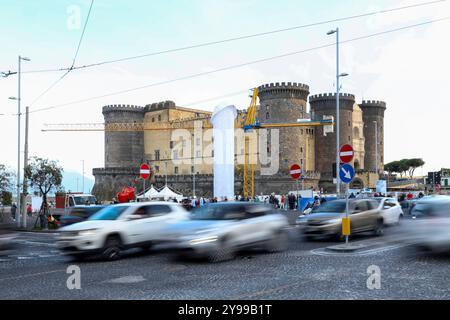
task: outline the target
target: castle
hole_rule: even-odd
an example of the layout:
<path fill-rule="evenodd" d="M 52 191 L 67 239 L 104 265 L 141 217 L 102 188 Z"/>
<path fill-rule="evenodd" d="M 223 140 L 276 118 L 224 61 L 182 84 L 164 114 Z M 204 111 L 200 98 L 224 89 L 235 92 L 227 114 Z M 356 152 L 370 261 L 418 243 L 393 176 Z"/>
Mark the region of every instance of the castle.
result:
<path fill-rule="evenodd" d="M 128 124 L 142 127 L 136 130 L 105 130 L 105 167 L 92 169 L 95 180 L 93 192 L 100 200 L 109 200 L 125 186 L 134 185 L 142 191 L 142 182 L 139 178 L 139 166 L 143 163 L 147 163 L 151 166 L 153 174 L 150 182 L 157 187 L 167 184 L 187 196 L 192 195 L 194 186 L 196 196 L 211 196 L 213 187 L 213 164 L 212 135 L 205 134 L 201 136 L 194 134 L 196 127 L 209 128 L 210 112 L 177 106 L 171 101 L 150 104 L 145 106 L 113 105 L 102 107 L 106 126 L 116 124 Z M 336 154 L 336 132 L 324 134 L 324 127 L 288 127 L 279 129 L 279 169 L 276 174 L 268 176 L 258 174 L 258 169 L 255 176 L 255 194 L 286 193 L 295 189 L 295 185 L 289 175 L 289 167 L 295 163 L 300 164 L 304 172 L 303 187 L 332 193 L 335 189 L 333 182 Z M 356 176 L 350 187 L 357 188 L 374 188 L 379 174 L 383 171 L 384 151 L 384 113 L 387 103 L 380 101 L 363 101 L 357 105 L 354 95 L 343 93 L 340 97 L 340 144 L 352 144 L 356 155 L 351 164 L 355 167 Z M 288 82 L 266 84 L 259 87 L 259 102 L 257 116 L 261 124 L 278 123 L 292 123 L 300 119 L 308 119 L 321 120 L 332 115 L 336 120 L 336 94 L 320 94 L 310 96 L 309 85 Z M 192 133 L 192 137 L 181 138 L 181 143 L 172 140 L 175 129 L 185 129 Z M 236 194 L 242 193 L 243 175 L 236 169 L 235 186 Z M 246 113 L 241 111 L 238 116 L 238 122 L 242 123 Z M 243 154 L 243 150 L 236 148 L 235 155 Z M 310 111 L 306 110 L 309 97 Z M 184 154 L 187 147 L 190 152 Z"/>

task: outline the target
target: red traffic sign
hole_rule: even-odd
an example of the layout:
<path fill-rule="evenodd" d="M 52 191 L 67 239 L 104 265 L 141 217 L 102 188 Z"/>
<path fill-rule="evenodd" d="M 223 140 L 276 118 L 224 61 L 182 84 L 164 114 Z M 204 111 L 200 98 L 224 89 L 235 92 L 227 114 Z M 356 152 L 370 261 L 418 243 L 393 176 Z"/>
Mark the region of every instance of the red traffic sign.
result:
<path fill-rule="evenodd" d="M 347 144 L 344 144 L 340 149 L 339 153 L 340 159 L 342 163 L 347 163 L 351 162 L 354 156 L 354 151 L 351 145 Z"/>
<path fill-rule="evenodd" d="M 140 177 L 145 180 L 147 180 L 150 176 L 150 167 L 146 164 L 142 164 L 140 167 Z"/>
<path fill-rule="evenodd" d="M 295 164 L 291 166 L 290 170 L 290 174 L 292 178 L 292 179 L 296 180 L 300 178 L 302 172 L 301 167 L 297 164 Z"/>

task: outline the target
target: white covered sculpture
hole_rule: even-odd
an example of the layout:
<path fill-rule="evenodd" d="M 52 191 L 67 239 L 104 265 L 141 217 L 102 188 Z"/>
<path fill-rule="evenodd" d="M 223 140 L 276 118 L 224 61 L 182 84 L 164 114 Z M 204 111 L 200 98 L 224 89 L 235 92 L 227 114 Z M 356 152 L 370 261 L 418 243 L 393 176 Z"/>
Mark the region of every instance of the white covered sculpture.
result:
<path fill-rule="evenodd" d="M 226 197 L 229 200 L 234 199 L 234 127 L 237 111 L 235 105 L 225 104 L 217 105 L 210 120 L 213 126 L 214 152 L 214 196 L 222 200 Z"/>

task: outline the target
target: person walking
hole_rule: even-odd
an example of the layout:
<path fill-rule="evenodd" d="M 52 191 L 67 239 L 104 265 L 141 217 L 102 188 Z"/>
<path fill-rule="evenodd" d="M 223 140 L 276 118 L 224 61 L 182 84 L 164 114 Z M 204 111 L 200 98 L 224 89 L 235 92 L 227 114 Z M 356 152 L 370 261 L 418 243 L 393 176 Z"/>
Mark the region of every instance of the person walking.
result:
<path fill-rule="evenodd" d="M 32 206 L 29 202 L 27 205 L 26 212 L 27 210 L 27 214 L 30 218 L 32 215 Z"/>
<path fill-rule="evenodd" d="M 13 203 L 11 207 L 11 216 L 14 222 L 15 221 L 17 220 L 15 218 L 17 209 L 16 203 Z"/>

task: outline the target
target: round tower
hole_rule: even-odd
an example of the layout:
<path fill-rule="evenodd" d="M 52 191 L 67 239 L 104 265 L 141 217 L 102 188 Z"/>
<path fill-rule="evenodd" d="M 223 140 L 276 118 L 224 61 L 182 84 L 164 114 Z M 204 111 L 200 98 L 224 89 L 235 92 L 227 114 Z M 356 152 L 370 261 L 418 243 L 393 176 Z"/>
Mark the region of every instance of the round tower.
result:
<path fill-rule="evenodd" d="M 365 139 L 365 148 L 364 169 L 371 171 L 376 171 L 376 167 L 380 173 L 384 168 L 384 113 L 386 109 L 386 103 L 382 101 L 363 100 L 361 104 L 359 105 L 362 111 L 364 127 L 363 131 Z M 377 145 L 378 153 L 376 157 L 376 141 Z M 378 163 L 378 166 L 375 164 Z"/>
<path fill-rule="evenodd" d="M 105 168 L 117 168 L 132 167 L 138 168 L 143 161 L 144 155 L 144 131 L 105 131 Z M 114 123 L 143 123 L 144 117 L 144 108 L 139 106 L 129 105 L 109 105 L 103 107 L 103 111 L 105 126 Z"/>
<path fill-rule="evenodd" d="M 334 170 L 336 162 L 336 125 L 333 133 L 323 134 L 324 127 L 316 127 L 315 141 L 316 149 L 315 162 L 316 170 L 320 172 L 322 180 L 332 180 Z M 353 111 L 355 100 L 355 96 L 347 93 L 341 93 L 339 101 L 340 103 L 340 129 L 339 142 L 341 146 L 344 144 L 352 144 L 353 140 Z M 311 115 L 314 120 L 323 120 L 325 116 L 333 116 L 336 122 L 336 94 L 330 93 L 326 94 L 321 94 L 310 96 L 309 100 L 311 108 Z"/>
<path fill-rule="evenodd" d="M 280 123 L 293 123 L 300 119 L 311 118 L 307 112 L 307 100 L 309 93 L 309 86 L 301 83 L 282 82 L 266 84 L 259 87 L 259 95 L 260 104 L 257 116 L 261 124 Z M 306 128 L 293 127 L 279 128 L 279 170 L 282 174 L 288 172 L 291 165 L 295 163 L 299 164 L 308 171 L 314 171 L 314 159 L 309 156 L 314 154 L 313 140 L 308 144 L 308 134 Z M 268 152 L 270 153 L 274 146 L 270 146 L 270 132 L 267 140 L 268 146 Z M 312 131 L 309 134 L 310 139 L 313 139 Z M 311 144 L 309 152 L 307 146 Z"/>

